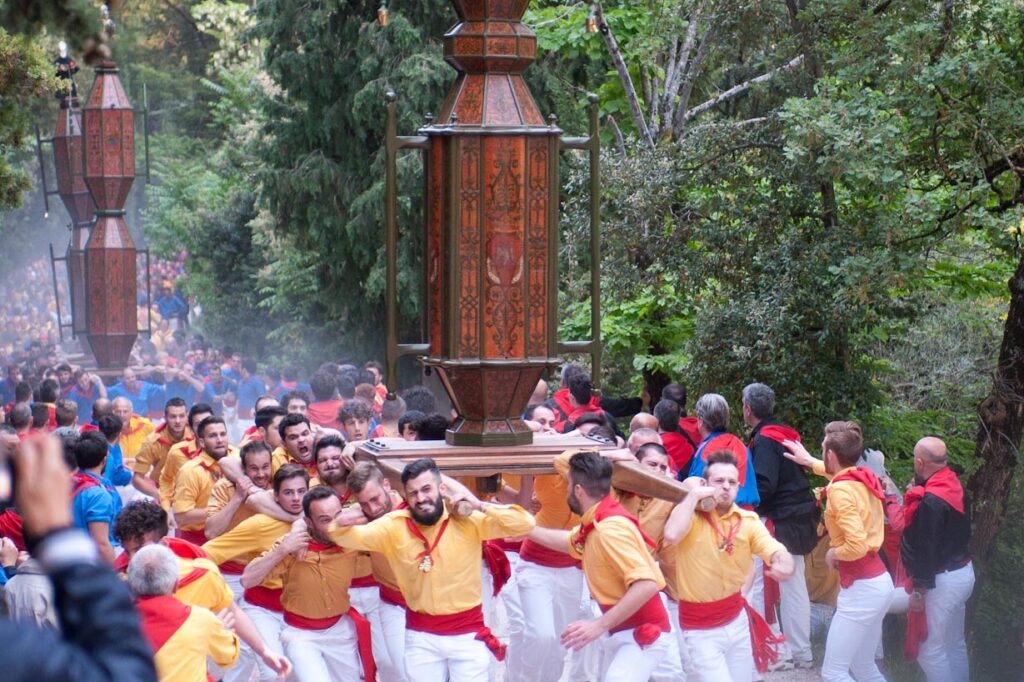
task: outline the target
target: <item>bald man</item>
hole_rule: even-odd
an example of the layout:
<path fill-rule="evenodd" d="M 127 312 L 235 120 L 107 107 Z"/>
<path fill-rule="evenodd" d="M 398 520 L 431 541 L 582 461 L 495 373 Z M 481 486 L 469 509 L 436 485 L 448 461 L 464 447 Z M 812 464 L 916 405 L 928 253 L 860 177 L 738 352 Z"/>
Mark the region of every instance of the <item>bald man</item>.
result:
<path fill-rule="evenodd" d="M 655 428 L 645 428 L 632 429 L 627 443 L 627 447 L 632 455 L 636 456 L 639 449 L 644 445 L 652 443 L 662 445 L 662 438 Z"/>
<path fill-rule="evenodd" d="M 642 429 L 648 429 L 657 431 L 658 427 L 658 420 L 653 414 L 645 412 L 638 412 L 631 420 L 629 426 L 630 434 Z"/>
<path fill-rule="evenodd" d="M 901 557 L 913 584 L 910 601 L 911 621 L 923 614 L 927 623 L 927 636 L 922 642 L 917 628 L 908 627 L 908 637 L 919 644 L 917 659 L 929 682 L 968 682 L 969 666 L 964 633 L 965 623 L 965 605 L 973 590 L 975 578 L 969 550 L 971 523 L 966 496 L 957 475 L 949 468 L 945 442 L 935 437 L 924 437 L 916 444 L 914 450 L 915 484 L 907 493 L 901 508 L 893 495 L 886 499 L 887 513 L 893 526 L 904 528 L 901 544 Z"/>

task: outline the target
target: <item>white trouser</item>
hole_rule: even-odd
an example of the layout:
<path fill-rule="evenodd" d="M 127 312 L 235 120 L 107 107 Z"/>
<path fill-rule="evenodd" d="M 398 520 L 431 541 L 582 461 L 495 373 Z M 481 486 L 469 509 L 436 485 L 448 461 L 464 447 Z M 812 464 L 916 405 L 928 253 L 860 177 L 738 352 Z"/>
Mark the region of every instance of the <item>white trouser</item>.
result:
<path fill-rule="evenodd" d="M 488 671 L 494 658 L 492 653 L 482 641 L 476 639 L 473 633 L 454 635 L 440 635 L 413 630 L 408 630 L 406 634 L 406 668 L 414 674 L 417 682 L 480 682 L 488 678 Z"/>
<path fill-rule="evenodd" d="M 344 616 L 330 628 L 316 630 L 297 628 L 286 624 L 281 634 L 281 638 L 286 654 L 292 662 L 294 669 L 293 675 L 296 682 L 319 682 L 327 680 L 358 681 L 362 670 L 358 649 L 356 630 L 355 625 L 351 618 Z"/>
<path fill-rule="evenodd" d="M 680 652 L 678 616 L 678 607 L 676 606 L 677 617 L 674 621 L 669 617 L 671 631 L 663 634 L 658 640 L 665 640 L 665 653 L 650 677 L 651 682 L 685 682 L 686 677 L 683 667 Z M 659 596 L 667 612 L 671 610 L 669 601 L 665 593 L 661 592 Z"/>
<path fill-rule="evenodd" d="M 377 633 L 374 631 L 374 650 L 378 668 L 378 675 L 380 682 L 409 682 L 406 667 L 405 647 L 406 629 L 406 613 L 405 608 L 381 601 L 377 614 L 381 627 L 382 636 L 380 638 L 387 654 L 381 658 L 377 658 Z"/>
<path fill-rule="evenodd" d="M 666 654 L 672 637 L 671 633 L 663 633 L 654 643 L 642 649 L 634 639 L 633 628 L 611 634 L 599 640 L 601 656 L 601 682 L 647 682 Z"/>
<path fill-rule="evenodd" d="M 505 661 L 506 671 L 506 679 L 514 681 L 522 679 L 521 659 L 524 652 L 522 644 L 525 628 L 525 621 L 519 593 L 518 579 L 519 567 L 521 560 L 517 552 L 506 551 L 506 556 L 509 560 L 511 569 L 511 576 L 508 582 L 498 596 L 498 600 L 504 609 L 505 618 L 503 623 L 499 618 L 494 622 L 498 625 L 504 625 L 504 631 L 494 630 L 495 634 L 509 643 Z"/>
<path fill-rule="evenodd" d="M 262 607 L 251 604 L 243 600 L 240 605 L 244 612 L 250 617 L 263 639 L 272 650 L 279 651 L 281 644 L 281 633 L 285 626 L 282 614 Z M 277 680 L 277 673 L 263 662 L 262 659 L 257 659 L 248 646 L 243 646 L 242 651 L 246 652 L 252 662 L 248 665 L 257 664 L 259 669 L 259 680 L 264 681 Z M 240 654 L 240 660 L 233 670 L 241 668 L 244 662 Z M 238 680 L 248 680 L 248 677 L 242 677 L 243 672 L 238 671 Z"/>
<path fill-rule="evenodd" d="M 691 660 L 693 673 L 692 678 L 700 682 L 751 682 L 754 674 L 754 664 L 748 617 L 745 609 L 742 609 L 737 617 L 725 625 L 710 629 L 692 629 L 683 631 L 684 643 Z"/>
<path fill-rule="evenodd" d="M 562 676 L 565 653 L 560 638 L 568 624 L 579 618 L 585 586 L 582 569 L 574 567 L 555 568 L 522 560 L 517 569 L 516 578 L 523 619 L 530 626 L 520 633 L 510 632 L 510 657 L 514 662 L 509 672 L 509 682 L 558 682 Z M 580 652 L 573 652 L 574 659 L 591 647 L 586 647 Z"/>
<path fill-rule="evenodd" d="M 925 602 L 928 636 L 919 648 L 918 661 L 929 682 L 967 682 L 969 678 L 968 658 L 964 632 L 965 604 L 973 591 L 975 577 L 972 562 L 959 569 L 935 575 L 935 588 L 927 592 Z"/>
<path fill-rule="evenodd" d="M 379 668 L 384 669 L 391 669 L 387 649 L 385 645 L 379 617 L 380 596 L 379 587 L 375 585 L 368 587 L 350 587 L 348 591 L 351 606 L 355 608 L 371 625 L 373 654 Z"/>
<path fill-rule="evenodd" d="M 684 633 L 681 627 L 679 616 L 679 602 L 666 596 L 666 607 L 668 611 L 669 619 L 672 626 L 672 633 L 677 642 L 677 650 L 679 657 L 682 671 L 680 677 L 678 678 L 679 682 L 685 682 L 689 679 L 696 679 L 696 674 L 688 648 L 684 639 Z"/>
<path fill-rule="evenodd" d="M 805 556 L 794 555 L 795 574 L 789 579 L 780 583 L 779 623 L 772 623 L 772 630 L 777 634 L 784 633 L 785 641 L 779 648 L 779 660 L 790 659 L 799 662 L 809 662 L 813 660 L 810 638 L 810 602 L 805 577 Z M 754 557 L 754 579 L 748 599 L 749 604 L 764 617 L 767 618 L 766 607 L 764 603 L 764 562 L 758 557 Z"/>
<path fill-rule="evenodd" d="M 232 574 L 221 572 L 222 575 L 233 595 L 234 601 L 240 605 L 243 600 L 244 588 L 241 583 L 241 574 Z"/>
<path fill-rule="evenodd" d="M 824 682 L 851 682 L 855 677 L 858 682 L 882 682 L 886 681 L 875 663 L 875 655 L 882 629 L 882 623 L 893 595 L 893 584 L 888 571 L 876 577 L 856 580 L 850 587 L 840 589 L 837 602 L 837 607 L 828 632 L 824 662 L 821 673 Z"/>

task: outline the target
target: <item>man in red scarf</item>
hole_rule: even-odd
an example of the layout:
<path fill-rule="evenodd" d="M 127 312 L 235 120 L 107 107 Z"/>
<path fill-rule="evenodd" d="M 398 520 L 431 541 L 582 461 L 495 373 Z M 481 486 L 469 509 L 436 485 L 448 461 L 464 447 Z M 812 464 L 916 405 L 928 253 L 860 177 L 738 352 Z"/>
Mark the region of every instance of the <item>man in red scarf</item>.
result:
<path fill-rule="evenodd" d="M 717 450 L 708 455 L 703 479 L 692 477 L 684 482 L 689 491 L 685 499 L 675 507 L 664 527 L 664 553 L 673 550 L 680 623 L 693 668 L 701 682 L 751 682 L 755 667 L 762 673 L 776 659 L 779 641 L 762 618 L 743 598 L 741 590 L 753 566 L 753 556 L 758 556 L 770 566 L 769 575 L 780 581 L 788 580 L 794 572 L 793 559 L 782 544 L 773 538 L 755 513 L 741 508 L 735 503 L 739 488 L 739 470 L 735 456 L 730 450 Z M 697 506 L 704 498 L 712 498 L 716 504 L 710 511 L 698 511 Z"/>
<path fill-rule="evenodd" d="M 964 632 L 966 602 L 973 590 L 975 578 L 969 550 L 971 523 L 963 488 L 955 473 L 948 467 L 946 443 L 935 437 L 927 437 L 920 440 L 914 447 L 915 485 L 905 494 L 902 512 L 905 526 L 901 543 L 901 558 L 914 584 L 909 606 L 912 612 L 924 613 L 927 625 L 927 637 L 924 641 L 908 642 L 908 649 L 913 651 L 913 644 L 919 644 L 917 659 L 929 682 L 967 682 L 970 674 Z"/>
<path fill-rule="evenodd" d="M 835 421 L 826 425 L 822 449 L 824 453 L 823 461 L 813 458 L 799 442 L 786 439 L 787 456 L 803 466 L 812 466 L 814 473 L 831 478 L 826 493 L 824 520 L 830 539 L 830 547 L 825 558 L 828 565 L 838 571 L 841 585 L 835 614 L 829 629 L 821 675 L 824 682 L 886 682 L 878 668 L 874 656 L 882 634 L 882 622 L 893 596 L 893 582 L 878 552 L 883 543 L 885 514 L 882 504 L 884 494 L 880 481 L 871 469 L 856 466 L 864 450 L 861 429 L 855 422 Z"/>
<path fill-rule="evenodd" d="M 571 622 L 561 636 L 562 645 L 577 651 L 600 638 L 603 650 L 601 680 L 605 682 L 646 682 L 667 653 L 670 625 L 667 612 L 659 594 L 666 582 L 652 555 L 656 544 L 640 530 L 639 523 L 611 495 L 612 462 L 594 452 L 579 452 L 570 457 L 568 474 L 569 490 L 567 500 L 570 509 L 580 516 L 581 524 L 568 531 L 537 526 L 529 535 L 529 539 L 582 560 L 584 574 L 591 592 L 602 612 L 600 618 Z"/>
<path fill-rule="evenodd" d="M 233 616 L 225 609 L 217 615 L 203 607 L 187 605 L 172 596 L 179 579 L 179 569 L 177 560 L 171 550 L 157 543 L 140 549 L 128 564 L 127 579 L 129 586 L 138 598 L 137 606 L 143 634 L 153 650 L 157 674 L 160 680 L 193 681 L 206 679 L 207 657 L 222 669 L 234 666 L 239 654 L 239 639 L 232 630 L 234 623 Z"/>

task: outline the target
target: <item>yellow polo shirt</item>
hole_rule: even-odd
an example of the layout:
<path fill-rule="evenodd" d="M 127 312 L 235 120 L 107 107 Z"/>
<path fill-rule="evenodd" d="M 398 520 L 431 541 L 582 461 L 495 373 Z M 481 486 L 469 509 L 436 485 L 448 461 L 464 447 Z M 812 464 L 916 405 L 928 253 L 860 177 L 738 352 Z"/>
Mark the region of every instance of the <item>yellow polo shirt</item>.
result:
<path fill-rule="evenodd" d="M 170 510 L 173 499 L 177 475 L 186 462 L 195 456 L 199 450 L 193 436 L 182 440 L 169 448 L 159 478 L 160 505 L 166 510 Z"/>
<path fill-rule="evenodd" d="M 664 588 L 665 580 L 641 534 L 632 521 L 622 516 L 612 516 L 594 524 L 597 505 L 593 505 L 581 518 L 581 524 L 570 531 L 568 547 L 570 556 L 582 560 L 584 573 L 592 596 L 600 605 L 613 606 L 618 603 L 632 584 L 642 580 L 653 580 L 657 585 L 659 590 Z M 581 553 L 576 543 L 582 527 L 592 523 L 594 527 L 587 536 Z"/>
<path fill-rule="evenodd" d="M 149 419 L 133 414 L 130 419 L 128 427 L 122 431 L 119 441 L 122 449 L 122 455 L 125 460 L 132 459 L 137 455 L 147 437 L 155 431 L 155 427 Z"/>
<path fill-rule="evenodd" d="M 219 565 L 229 561 L 235 561 L 246 564 L 271 548 L 276 541 L 291 530 L 291 523 L 278 520 L 264 514 L 258 513 L 243 521 L 227 532 L 203 544 L 202 548 L 214 563 Z"/>
<path fill-rule="evenodd" d="M 216 460 L 206 452 L 202 452 L 195 458 L 186 462 L 176 478 L 172 508 L 175 513 L 182 513 L 206 507 L 214 485 L 223 476 L 220 467 Z M 192 530 L 199 531 L 204 528 L 205 520 L 201 522 L 181 526 L 181 530 Z M 229 452 L 228 456 L 237 456 L 237 452 Z"/>
<path fill-rule="evenodd" d="M 726 534 L 739 522 L 739 528 L 733 539 L 733 550 L 731 554 L 721 550 L 722 538 L 714 529 L 707 513 L 695 511 L 689 530 L 675 547 L 675 586 L 677 600 L 693 602 L 714 602 L 733 595 L 740 591 L 753 564 L 753 554 L 769 564 L 775 552 L 785 550 L 784 546 L 772 537 L 756 513 L 734 506 L 720 518 L 717 511 L 712 511 L 719 529 Z"/>
<path fill-rule="evenodd" d="M 234 665 L 238 657 L 240 649 L 238 636 L 223 627 L 222 623 L 210 610 L 193 605 L 186 620 L 155 654 L 154 660 L 159 682 L 204 682 L 207 678 L 207 655 L 220 667 L 225 668 Z"/>
<path fill-rule="evenodd" d="M 174 593 L 174 597 L 187 604 L 198 606 L 217 612 L 230 606 L 233 601 L 233 594 L 219 571 L 218 567 L 211 560 L 203 558 L 187 559 L 177 557 L 179 567 L 179 587 Z M 180 585 L 181 581 L 186 581 L 196 569 L 205 569 L 205 573 L 200 578 L 190 581 L 184 586 Z"/>
<path fill-rule="evenodd" d="M 330 618 L 348 613 L 350 605 L 348 589 L 355 573 L 357 553 L 337 547 L 324 551 L 309 551 L 301 562 L 289 554 L 270 571 L 266 581 L 280 581 L 283 586 L 281 601 L 285 610 L 307 618 Z"/>
<path fill-rule="evenodd" d="M 484 513 L 476 512 L 467 517 L 450 516 L 446 510 L 435 526 L 418 526 L 424 537 L 432 546 L 445 519 L 449 519 L 446 529 L 432 553 L 433 568 L 428 572 L 420 571 L 420 555 L 424 550 L 424 543 L 413 535 L 406 524 L 411 515 L 408 510 L 396 510 L 366 525 L 344 527 L 332 523 L 329 533 L 338 545 L 351 549 L 380 553 L 386 557 L 410 609 L 433 615 L 448 615 L 473 608 L 481 604 L 481 543 L 486 540 L 526 535 L 535 525 L 533 517 L 519 506 L 489 505 Z"/>
<path fill-rule="evenodd" d="M 224 509 L 235 495 L 236 487 L 228 478 L 222 478 L 215 483 L 211 491 L 206 508 L 207 512 L 207 519 Z M 253 516 L 257 513 L 243 502 L 234 512 L 228 527 L 228 531 L 243 521 Z"/>
<path fill-rule="evenodd" d="M 135 462 L 132 468 L 134 472 L 149 477 L 155 482 L 159 482 L 163 467 L 170 449 L 176 444 L 191 438 L 191 434 L 187 426 L 181 439 L 173 440 L 164 425 L 146 437 L 135 456 Z"/>
<path fill-rule="evenodd" d="M 885 515 L 881 500 L 873 496 L 863 484 L 850 480 L 835 482 L 834 476 L 827 489 L 827 501 L 825 506 L 824 521 L 830 537 L 830 544 L 838 560 L 849 561 L 860 559 L 871 551 L 878 551 L 884 540 L 884 525 Z M 844 469 L 836 474 L 837 477 L 849 469 Z"/>

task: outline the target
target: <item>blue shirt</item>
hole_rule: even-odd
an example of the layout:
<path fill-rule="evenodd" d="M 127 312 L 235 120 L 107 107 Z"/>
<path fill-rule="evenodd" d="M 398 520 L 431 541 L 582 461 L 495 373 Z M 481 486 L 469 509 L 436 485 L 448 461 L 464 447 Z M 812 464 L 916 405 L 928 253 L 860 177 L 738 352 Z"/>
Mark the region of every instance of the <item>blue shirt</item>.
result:
<path fill-rule="evenodd" d="M 124 385 L 122 381 L 120 381 L 108 389 L 108 398 L 111 400 L 121 397 L 126 398 L 131 401 L 135 412 L 144 413 L 149 409 L 149 401 L 151 396 L 155 393 L 162 395 L 164 390 L 161 385 L 143 381 L 136 381 L 136 392 L 130 392 Z"/>
<path fill-rule="evenodd" d="M 742 507 L 756 507 L 761 503 L 757 486 L 757 479 L 752 457 L 748 449 L 739 439 L 724 432 L 715 432 L 706 437 L 700 444 L 692 459 L 691 466 L 687 476 L 694 477 L 703 477 L 706 463 L 703 455 L 713 441 L 722 436 L 731 436 L 727 440 L 712 447 L 711 452 L 721 449 L 732 450 L 727 443 L 733 444 L 746 450 L 746 462 L 744 482 L 738 491 L 735 504 Z M 681 470 L 678 475 L 678 480 L 683 480 L 687 477 Z"/>
<path fill-rule="evenodd" d="M 116 486 L 125 486 L 130 484 L 133 477 L 132 472 L 124 467 L 122 450 L 120 444 L 108 446 L 108 455 L 104 471 L 104 478 L 111 482 Z"/>
<path fill-rule="evenodd" d="M 259 396 L 263 394 L 265 387 L 263 380 L 257 376 L 253 375 L 250 379 L 241 381 L 238 386 L 238 407 L 245 409 L 254 409 Z"/>
<path fill-rule="evenodd" d="M 89 472 L 80 472 L 85 476 L 95 479 L 99 484 L 81 491 L 72 499 L 73 524 L 87 532 L 89 523 L 105 522 L 109 524 L 108 532 L 110 541 L 114 547 L 118 544 L 113 535 L 114 521 L 121 510 L 123 505 L 119 496 L 111 483 L 105 478 Z"/>
<path fill-rule="evenodd" d="M 15 390 L 16 384 L 7 377 L 0 382 L 0 399 L 3 405 L 13 402 L 15 399 Z"/>
<path fill-rule="evenodd" d="M 98 389 L 95 385 L 90 385 L 89 390 L 84 391 L 77 385 L 71 389 L 68 395 L 69 399 L 76 403 L 78 410 L 78 415 L 80 423 L 84 422 L 91 419 L 93 404 L 100 397 L 100 393 Z"/>
<path fill-rule="evenodd" d="M 212 406 L 216 416 L 223 416 L 223 403 L 214 401 L 214 395 L 221 395 L 229 391 L 236 391 L 237 387 L 230 379 L 222 378 L 221 383 L 219 387 L 208 381 L 205 386 L 203 391 L 200 396 L 200 402 L 208 404 Z"/>
<path fill-rule="evenodd" d="M 193 385 L 180 379 L 176 379 L 165 384 L 165 403 L 173 398 L 181 398 L 190 409 L 197 401 L 198 392 Z"/>

